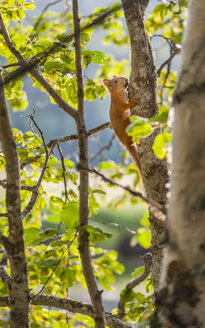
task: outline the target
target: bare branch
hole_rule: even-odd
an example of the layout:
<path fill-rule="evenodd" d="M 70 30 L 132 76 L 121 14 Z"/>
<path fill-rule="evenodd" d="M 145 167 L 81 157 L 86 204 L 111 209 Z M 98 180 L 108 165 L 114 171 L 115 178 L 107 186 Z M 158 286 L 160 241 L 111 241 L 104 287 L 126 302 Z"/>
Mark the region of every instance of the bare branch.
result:
<path fill-rule="evenodd" d="M 8 217 L 8 213 L 0 213 L 0 217 Z"/>
<path fill-rule="evenodd" d="M 170 63 L 175 56 L 175 55 L 179 54 L 180 50 L 181 49 L 177 49 L 176 51 L 172 53 L 168 59 L 163 63 L 162 63 L 160 67 L 158 68 L 157 73 L 158 77 L 160 75 L 162 70 L 166 65 Z"/>
<path fill-rule="evenodd" d="M 143 256 L 145 264 L 145 268 L 142 274 L 137 277 L 131 281 L 126 285 L 125 289 L 131 290 L 133 289 L 142 282 L 148 277 L 150 273 L 150 269 L 152 264 L 152 255 L 151 253 L 147 253 Z M 120 299 L 118 303 L 118 315 L 121 320 L 125 315 L 125 303 L 123 299 Z"/>
<path fill-rule="evenodd" d="M 48 148 L 49 146 L 50 148 L 53 143 L 55 144 L 59 143 L 64 142 L 75 140 L 78 140 L 78 135 L 71 135 L 69 136 L 63 137 L 55 139 L 53 139 L 47 144 Z M 109 128 L 111 127 L 110 122 L 107 122 L 95 128 L 90 130 L 87 132 L 87 136 L 90 136 L 104 130 L 105 129 Z"/>

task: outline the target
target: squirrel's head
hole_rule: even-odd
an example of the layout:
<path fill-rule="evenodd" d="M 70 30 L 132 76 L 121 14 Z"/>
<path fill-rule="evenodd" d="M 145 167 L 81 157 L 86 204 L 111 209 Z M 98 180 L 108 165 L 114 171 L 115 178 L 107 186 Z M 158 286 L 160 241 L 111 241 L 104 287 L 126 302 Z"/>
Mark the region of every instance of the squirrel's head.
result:
<path fill-rule="evenodd" d="M 121 77 L 113 76 L 113 79 L 109 80 L 107 79 L 103 79 L 103 83 L 107 88 L 111 94 L 116 94 L 120 93 L 125 90 L 128 86 L 128 79 L 123 77 Z"/>

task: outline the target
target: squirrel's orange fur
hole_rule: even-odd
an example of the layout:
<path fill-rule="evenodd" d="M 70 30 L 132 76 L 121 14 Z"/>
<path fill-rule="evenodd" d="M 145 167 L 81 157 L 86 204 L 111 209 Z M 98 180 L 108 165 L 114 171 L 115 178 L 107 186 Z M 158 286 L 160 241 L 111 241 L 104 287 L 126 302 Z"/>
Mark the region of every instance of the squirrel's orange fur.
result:
<path fill-rule="evenodd" d="M 135 163 L 139 172 L 140 177 L 143 183 L 142 170 L 138 154 L 136 145 L 132 142 L 132 137 L 127 134 L 126 130 L 130 122 L 130 108 L 139 101 L 137 100 L 133 100 L 129 102 L 127 89 L 128 83 L 127 78 L 114 76 L 112 80 L 104 79 L 103 83 L 107 88 L 111 96 L 110 113 L 110 119 L 112 127 L 115 133 L 123 145 L 123 146 L 127 148 Z"/>

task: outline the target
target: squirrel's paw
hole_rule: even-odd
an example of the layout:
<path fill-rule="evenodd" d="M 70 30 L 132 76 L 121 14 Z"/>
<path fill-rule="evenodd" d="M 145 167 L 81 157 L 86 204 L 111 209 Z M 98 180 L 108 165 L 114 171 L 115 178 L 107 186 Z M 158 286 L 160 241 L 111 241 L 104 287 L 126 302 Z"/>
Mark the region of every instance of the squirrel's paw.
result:
<path fill-rule="evenodd" d="M 135 104 L 139 103 L 139 99 L 134 99 L 130 101 L 130 107 L 134 106 Z"/>

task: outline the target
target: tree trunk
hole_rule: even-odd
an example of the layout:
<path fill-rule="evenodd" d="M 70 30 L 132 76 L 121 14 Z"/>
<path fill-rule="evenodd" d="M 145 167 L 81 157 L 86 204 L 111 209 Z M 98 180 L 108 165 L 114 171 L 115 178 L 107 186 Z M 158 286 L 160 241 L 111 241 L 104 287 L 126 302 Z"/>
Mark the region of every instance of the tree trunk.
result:
<path fill-rule="evenodd" d="M 146 118 L 150 118 L 157 113 L 156 94 L 156 72 L 154 64 L 150 42 L 144 26 L 144 13 L 149 0 L 122 0 L 123 7 L 131 42 L 131 69 L 129 93 L 131 99 L 136 98 L 140 100 L 138 104 L 132 108 L 132 113 Z M 160 129 L 154 131 L 151 135 L 141 140 L 138 146 L 138 151 L 142 168 L 146 193 L 148 198 L 153 200 L 162 205 L 166 205 L 166 189 L 165 187 L 168 180 L 167 165 L 165 160 L 158 159 L 154 154 L 152 147 L 156 135 L 160 133 Z M 163 246 L 161 236 L 165 226 L 165 222 L 151 213 L 150 214 L 150 221 L 152 237 L 152 246 L 153 266 L 152 271 L 155 290 L 157 290 L 159 284 L 162 261 L 163 253 Z"/>
<path fill-rule="evenodd" d="M 174 98 L 175 110 L 175 117 L 173 139 L 173 160 L 171 184 L 171 194 L 168 223 L 168 246 L 166 250 L 163 266 L 162 279 L 159 294 L 157 299 L 158 309 L 157 318 L 158 322 L 157 327 L 173 328 L 178 327 L 194 328 L 205 327 L 205 232 L 205 222 L 204 218 L 205 208 L 205 23 L 205 11 L 204 0 L 190 1 L 189 10 L 189 16 L 182 55 L 182 66 Z"/>
<path fill-rule="evenodd" d="M 0 70 L 0 139 L 5 156 L 6 166 L 6 204 L 8 215 L 8 222 L 9 234 L 8 239 L 5 235 L 4 238 L 7 242 L 5 246 L 8 256 L 10 264 L 11 278 L 11 282 L 9 286 L 10 318 L 12 328 L 26 328 L 30 327 L 29 320 L 30 303 L 27 266 L 24 244 L 23 227 L 21 210 L 20 187 L 19 162 L 16 144 L 12 133 L 12 129 L 8 112 L 4 89 L 4 84 L 2 70 Z"/>

